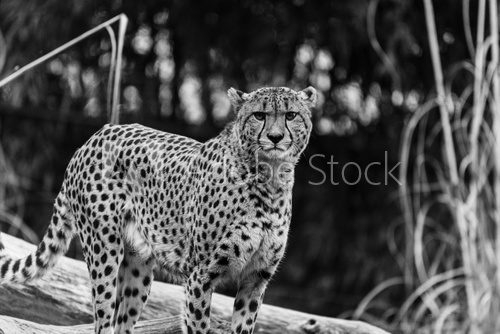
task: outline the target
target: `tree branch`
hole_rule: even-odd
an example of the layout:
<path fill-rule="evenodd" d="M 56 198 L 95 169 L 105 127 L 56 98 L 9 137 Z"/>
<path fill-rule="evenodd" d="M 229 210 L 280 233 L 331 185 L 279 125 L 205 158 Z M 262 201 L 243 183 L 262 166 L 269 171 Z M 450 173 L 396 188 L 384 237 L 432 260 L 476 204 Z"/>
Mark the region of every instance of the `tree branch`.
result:
<path fill-rule="evenodd" d="M 0 285 L 0 333 L 20 333 L 89 334 L 93 332 L 90 287 L 86 265 L 80 261 L 63 257 L 47 275 L 35 281 L 25 284 L 12 283 Z M 363 322 L 323 317 L 267 305 L 263 305 L 258 317 L 256 332 L 271 334 L 285 333 L 300 334 L 304 333 L 331 334 L 335 333 L 366 334 L 388 334 L 385 331 Z M 142 313 L 141 320 L 136 327 L 135 333 L 147 333 L 180 334 L 181 317 L 179 315 L 184 298 L 182 287 L 154 281 L 147 305 Z M 233 299 L 219 294 L 214 294 L 212 301 L 212 322 L 220 333 L 226 333 L 229 328 L 228 322 L 231 318 Z M 14 237 L 3 234 L 2 239 L 7 254 L 17 257 L 22 257 L 35 250 L 35 246 Z"/>

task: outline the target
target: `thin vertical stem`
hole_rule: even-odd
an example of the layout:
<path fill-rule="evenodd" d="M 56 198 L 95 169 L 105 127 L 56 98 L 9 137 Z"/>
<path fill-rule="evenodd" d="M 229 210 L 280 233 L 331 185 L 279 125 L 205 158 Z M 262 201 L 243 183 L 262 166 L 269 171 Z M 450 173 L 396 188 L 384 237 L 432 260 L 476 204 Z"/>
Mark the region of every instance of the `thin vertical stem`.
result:
<path fill-rule="evenodd" d="M 121 14 L 119 24 L 118 41 L 118 45 L 116 63 L 115 74 L 114 78 L 113 99 L 111 114 L 111 118 L 109 120 L 110 124 L 118 124 L 119 120 L 119 105 L 121 90 L 121 85 L 122 58 L 126 28 L 128 23 L 128 18 L 123 14 Z"/>
<path fill-rule="evenodd" d="M 463 0 L 462 5 L 462 11 L 464 27 L 465 36 L 466 42 L 470 55 L 471 58 L 473 58 L 475 53 L 475 50 L 473 42 L 471 29 L 470 22 L 470 0 Z"/>
<path fill-rule="evenodd" d="M 469 193 L 470 205 L 469 209 L 476 217 L 480 215 L 478 204 L 478 198 L 480 194 L 479 180 L 481 175 L 480 162 L 480 154 L 479 150 L 480 132 L 483 121 L 485 105 L 485 99 L 483 95 L 484 70 L 485 60 L 488 49 L 488 44 L 485 40 L 484 35 L 485 26 L 486 0 L 479 0 L 478 7 L 476 41 L 476 50 L 474 58 L 474 79 L 472 117 L 472 121 L 470 139 L 470 149 L 469 156 L 472 176 L 470 184 Z M 470 219 L 464 226 L 464 236 L 462 242 L 467 247 L 462 247 L 464 265 L 470 264 L 471 265 L 478 262 L 476 246 L 477 232 L 478 227 L 476 219 Z M 478 311 L 474 306 L 468 309 L 472 319 L 472 327 L 474 327 L 474 321 L 477 321 L 477 315 Z M 475 271 L 471 268 L 469 270 L 471 273 Z M 472 279 L 468 277 L 468 282 Z"/>
<path fill-rule="evenodd" d="M 496 256 L 497 264 L 496 268 L 497 290 L 500 289 L 500 136 L 500 81 L 498 70 L 499 58 L 498 16 L 497 0 L 489 0 L 490 12 L 490 26 L 492 43 L 491 62 L 494 69 L 492 93 L 493 97 L 492 105 L 493 129 L 493 133 L 495 134 L 494 153 L 495 177 L 494 183 L 495 199 L 495 208 L 494 212 L 496 225 Z"/>
<path fill-rule="evenodd" d="M 113 80 L 116 69 L 117 50 L 117 46 L 116 35 L 111 27 L 107 26 L 106 29 L 108 33 L 110 38 L 111 48 L 111 56 L 108 76 L 107 91 L 107 106 L 108 120 L 112 119 L 111 118 L 113 108 L 112 103 L 113 89 L 114 85 L 113 84 Z"/>
<path fill-rule="evenodd" d="M 484 105 L 481 101 L 482 92 L 481 87 L 483 79 L 484 65 L 486 50 L 483 44 L 484 42 L 484 32 L 485 10 L 485 0 L 479 0 L 478 17 L 476 41 L 476 50 L 474 64 L 475 64 L 474 71 L 474 86 L 473 109 L 473 116 L 470 141 L 471 147 L 470 156 L 472 164 L 475 165 L 472 171 L 477 172 L 477 168 L 478 138 L 482 120 L 483 119 Z"/>
<path fill-rule="evenodd" d="M 474 290 L 472 282 L 472 273 L 470 259 L 469 245 L 467 241 L 467 227 L 465 217 L 465 209 L 463 203 L 459 197 L 459 181 L 455 150 L 454 145 L 449 117 L 449 113 L 445 98 L 445 94 L 444 83 L 435 23 L 435 17 L 432 2 L 431 0 L 423 0 L 425 10 L 426 24 L 427 28 L 437 93 L 437 99 L 439 106 L 441 122 L 443 133 L 445 149 L 446 161 L 450 177 L 451 188 L 451 204 L 454 210 L 453 214 L 461 234 L 461 248 L 466 276 L 466 282 L 465 284 L 468 308 L 471 318 L 471 323 L 470 332 L 474 333 L 478 332 L 476 327 L 477 321 L 476 315 L 477 311 L 474 295 Z"/>
<path fill-rule="evenodd" d="M 427 29 L 434 72 L 435 81 L 437 92 L 437 100 L 439 107 L 441 120 L 443 128 L 443 133 L 445 144 L 446 157 L 452 185 L 456 188 L 459 182 L 458 172 L 456 164 L 456 156 L 453 141 L 448 108 L 447 109 L 446 99 L 443 76 L 441 62 L 439 55 L 439 50 L 434 19 L 434 13 L 431 0 L 423 0 L 425 8 L 426 20 Z"/>

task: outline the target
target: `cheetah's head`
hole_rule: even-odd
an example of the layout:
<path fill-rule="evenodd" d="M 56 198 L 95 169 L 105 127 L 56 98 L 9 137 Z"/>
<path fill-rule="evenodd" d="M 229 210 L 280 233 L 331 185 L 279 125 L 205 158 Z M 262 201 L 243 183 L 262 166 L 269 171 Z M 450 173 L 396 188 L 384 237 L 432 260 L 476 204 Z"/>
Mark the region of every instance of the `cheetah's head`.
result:
<path fill-rule="evenodd" d="M 228 90 L 228 96 L 237 114 L 235 124 L 240 140 L 239 144 L 244 151 L 253 155 L 257 154 L 261 157 L 274 160 L 295 162 L 307 145 L 312 127 L 311 116 L 311 108 L 315 106 L 317 98 L 316 90 L 310 87 L 298 92 L 285 87 L 266 87 L 247 93 L 232 88 Z"/>

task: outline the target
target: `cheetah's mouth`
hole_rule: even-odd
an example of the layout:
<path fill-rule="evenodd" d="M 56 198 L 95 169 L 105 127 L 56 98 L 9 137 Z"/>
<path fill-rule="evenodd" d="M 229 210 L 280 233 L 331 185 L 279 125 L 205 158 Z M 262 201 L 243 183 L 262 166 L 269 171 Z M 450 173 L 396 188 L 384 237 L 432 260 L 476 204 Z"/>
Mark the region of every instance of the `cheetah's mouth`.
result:
<path fill-rule="evenodd" d="M 264 149 L 264 151 L 269 152 L 282 152 L 287 151 L 283 148 L 279 147 L 275 146 L 276 147 L 272 147 Z"/>
<path fill-rule="evenodd" d="M 260 149 L 265 152 L 286 152 L 292 145 L 287 142 L 281 142 L 277 144 L 276 144 L 264 142 L 262 143 L 260 143 Z"/>
<path fill-rule="evenodd" d="M 269 159 L 276 159 L 280 160 L 287 156 L 289 151 L 285 148 L 277 146 L 268 146 L 266 147 L 262 147 L 261 151 L 263 155 Z"/>
<path fill-rule="evenodd" d="M 291 154 L 292 154 L 293 142 L 287 141 L 283 141 L 277 144 L 271 143 L 265 141 L 259 143 L 259 147 L 258 151 L 266 158 L 275 160 L 276 159 L 280 160 L 284 159 Z"/>

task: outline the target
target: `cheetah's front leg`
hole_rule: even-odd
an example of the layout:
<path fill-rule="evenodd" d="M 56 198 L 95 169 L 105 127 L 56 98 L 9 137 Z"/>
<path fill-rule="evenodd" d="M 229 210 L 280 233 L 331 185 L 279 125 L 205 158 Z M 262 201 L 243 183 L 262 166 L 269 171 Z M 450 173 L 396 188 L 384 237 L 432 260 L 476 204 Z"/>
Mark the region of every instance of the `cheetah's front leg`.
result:
<path fill-rule="evenodd" d="M 235 300 L 232 318 L 232 322 L 231 326 L 232 330 L 232 334 L 252 334 L 253 332 L 258 312 L 261 305 L 266 287 L 275 270 L 274 268 L 270 270 L 263 270 L 258 272 L 254 272 L 246 277 L 240 282 L 240 286 L 237 294 Z"/>
<path fill-rule="evenodd" d="M 202 269 L 196 269 L 190 276 L 185 287 L 186 303 L 184 313 L 184 334 L 206 334 L 210 333 L 210 312 L 211 298 L 213 290 L 212 281 L 206 271 Z"/>

